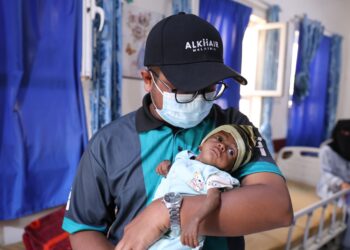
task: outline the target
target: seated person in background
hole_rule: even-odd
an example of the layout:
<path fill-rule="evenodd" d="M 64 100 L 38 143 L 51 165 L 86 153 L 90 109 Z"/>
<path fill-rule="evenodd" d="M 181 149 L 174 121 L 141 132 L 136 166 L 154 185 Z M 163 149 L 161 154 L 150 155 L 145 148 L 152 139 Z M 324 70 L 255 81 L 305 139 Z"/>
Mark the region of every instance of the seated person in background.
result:
<path fill-rule="evenodd" d="M 335 126 L 332 132 L 332 138 L 331 142 L 322 146 L 320 150 L 321 168 L 321 177 L 319 182 L 317 186 L 317 193 L 321 198 L 325 198 L 329 196 L 338 191 L 350 188 L 350 120 L 339 120 Z M 348 224 L 343 243 L 343 249 L 350 249 L 350 220 L 348 220 Z"/>
<path fill-rule="evenodd" d="M 317 186 L 317 192 L 320 197 L 324 198 L 342 189 L 350 188 L 350 120 L 339 120 L 335 126 L 332 133 L 332 137 L 330 143 L 323 145 L 320 150 L 321 168 L 322 172 L 320 180 Z"/>
<path fill-rule="evenodd" d="M 208 133 L 199 146 L 200 155 L 196 155 L 190 151 L 184 150 L 178 153 L 173 164 L 167 160 L 163 161 L 158 165 L 156 170 L 158 174 L 165 176 L 158 187 L 154 199 L 158 199 L 164 196 L 165 203 L 167 198 L 167 193 L 173 196 L 178 196 L 181 203 L 181 194 L 191 195 L 202 194 L 206 194 L 206 198 L 202 205 L 190 222 L 181 229 L 181 242 L 179 237 L 172 237 L 171 231 L 154 244 L 150 249 L 188 249 L 192 248 L 201 249 L 204 241 L 203 237 L 198 238 L 198 233 L 199 225 L 208 214 L 216 209 L 220 206 L 221 198 L 220 192 L 225 189 L 231 189 L 239 186 L 239 181 L 230 175 L 242 165 L 248 163 L 251 158 L 253 149 L 256 143 L 256 137 L 254 134 L 252 126 L 244 125 L 233 125 L 220 126 Z M 179 228 L 171 228 L 171 230 L 179 230 Z"/>

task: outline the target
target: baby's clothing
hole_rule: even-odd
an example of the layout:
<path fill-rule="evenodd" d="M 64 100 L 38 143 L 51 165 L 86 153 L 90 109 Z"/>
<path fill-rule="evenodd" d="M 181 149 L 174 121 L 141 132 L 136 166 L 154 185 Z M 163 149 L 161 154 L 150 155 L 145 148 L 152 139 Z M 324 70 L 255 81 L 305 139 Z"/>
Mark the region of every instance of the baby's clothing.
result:
<path fill-rule="evenodd" d="M 209 188 L 214 188 L 231 189 L 239 186 L 239 181 L 231 176 L 230 174 L 213 166 L 205 164 L 199 161 L 195 160 L 195 156 L 191 151 L 184 150 L 177 154 L 173 163 L 166 177 L 162 179 L 160 184 L 157 189 L 154 198 L 154 200 L 164 196 L 167 192 L 178 192 L 187 195 L 193 195 L 206 194 Z M 175 238 L 170 238 L 165 235 L 153 245 L 151 247 L 152 250 L 159 249 L 175 249 L 180 250 L 191 249 L 190 247 L 182 245 L 180 240 L 180 236 Z M 200 237 L 200 245 L 195 249 L 201 249 L 204 241 L 204 237 Z"/>

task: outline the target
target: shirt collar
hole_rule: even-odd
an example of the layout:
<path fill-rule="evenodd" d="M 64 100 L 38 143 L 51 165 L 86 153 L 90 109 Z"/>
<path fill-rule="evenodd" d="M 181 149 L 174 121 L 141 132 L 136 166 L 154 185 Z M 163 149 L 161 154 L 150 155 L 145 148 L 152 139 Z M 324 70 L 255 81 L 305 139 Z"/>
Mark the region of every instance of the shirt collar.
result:
<path fill-rule="evenodd" d="M 150 94 L 146 94 L 143 99 L 142 103 L 142 107 L 139 108 L 136 112 L 136 128 L 138 132 L 145 132 L 150 130 L 155 129 L 165 124 L 166 123 L 155 118 L 152 114 L 149 109 L 151 102 Z"/>

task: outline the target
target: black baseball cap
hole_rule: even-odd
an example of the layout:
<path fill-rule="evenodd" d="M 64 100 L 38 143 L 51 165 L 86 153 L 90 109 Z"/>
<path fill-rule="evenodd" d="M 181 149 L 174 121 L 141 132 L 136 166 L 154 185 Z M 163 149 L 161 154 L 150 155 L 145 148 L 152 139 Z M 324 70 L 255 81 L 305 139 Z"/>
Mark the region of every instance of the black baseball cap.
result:
<path fill-rule="evenodd" d="M 206 21 L 195 15 L 181 12 L 181 13 L 167 17 L 156 24 L 151 30 L 146 41 L 144 65 L 148 67 L 153 66 L 158 66 L 169 81 L 178 89 L 185 91 L 196 91 L 207 87 L 217 82 L 228 78 L 232 78 L 242 85 L 247 85 L 247 80 L 238 73 L 223 63 L 223 45 L 221 37 L 217 29 Z"/>

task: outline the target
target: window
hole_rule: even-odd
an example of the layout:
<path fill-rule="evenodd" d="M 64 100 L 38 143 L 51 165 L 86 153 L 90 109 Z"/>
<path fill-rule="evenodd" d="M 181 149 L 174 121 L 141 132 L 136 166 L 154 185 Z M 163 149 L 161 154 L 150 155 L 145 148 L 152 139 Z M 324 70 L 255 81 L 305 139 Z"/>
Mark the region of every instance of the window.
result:
<path fill-rule="evenodd" d="M 242 73 L 247 79 L 249 84 L 245 87 L 241 89 L 241 96 L 263 96 L 267 97 L 282 96 L 282 92 L 286 44 L 286 23 L 265 23 L 260 19 L 255 17 L 252 18 L 246 31 L 243 42 L 242 69 Z M 264 67 L 271 65 L 271 64 L 277 67 L 277 75 L 272 79 L 267 79 L 265 74 L 269 71 Z M 265 65 L 267 61 L 269 61 L 269 65 Z"/>
<path fill-rule="evenodd" d="M 299 37 L 299 30 L 294 30 L 294 36 L 292 48 L 291 70 L 290 79 L 289 92 L 289 96 L 288 107 L 290 108 L 292 105 L 292 98 L 294 91 L 294 85 L 296 68 L 298 52 L 299 44 L 298 45 Z"/>
<path fill-rule="evenodd" d="M 260 127 L 261 122 L 262 102 L 262 97 L 278 97 L 287 98 L 286 94 L 290 81 L 293 81 L 292 77 L 295 73 L 295 66 L 297 51 L 297 44 L 298 40 L 296 36 L 294 25 L 293 23 L 267 23 L 264 19 L 251 15 L 250 21 L 243 40 L 242 57 L 242 75 L 246 77 L 249 85 L 240 87 L 241 94 L 240 105 L 240 110 L 247 115 L 256 127 Z M 275 77 L 273 77 L 274 81 L 270 81 L 266 84 L 265 68 L 267 60 L 271 60 L 269 65 L 273 64 L 277 69 Z M 274 37 L 272 41 L 275 43 L 272 53 L 273 57 L 271 57 L 271 52 L 266 49 L 268 39 L 271 39 L 271 36 Z M 285 103 L 287 113 L 287 99 Z"/>

